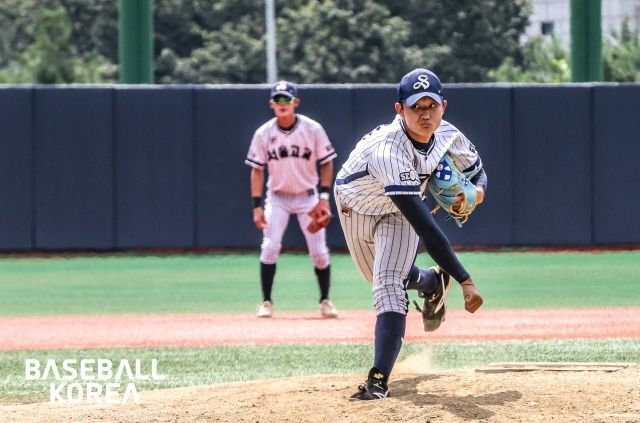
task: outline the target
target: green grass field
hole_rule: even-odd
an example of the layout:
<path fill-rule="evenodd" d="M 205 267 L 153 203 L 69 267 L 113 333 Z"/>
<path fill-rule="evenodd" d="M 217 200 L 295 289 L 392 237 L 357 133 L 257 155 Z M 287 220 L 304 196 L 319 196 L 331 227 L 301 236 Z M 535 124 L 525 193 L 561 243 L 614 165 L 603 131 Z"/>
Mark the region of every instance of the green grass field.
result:
<path fill-rule="evenodd" d="M 187 348 L 109 349 L 0 352 L 0 403 L 47 401 L 50 381 L 24 381 L 24 362 L 25 358 L 38 359 L 43 363 L 47 358 L 53 358 L 60 362 L 65 359 L 88 359 L 109 358 L 115 363 L 126 357 L 132 364 L 135 359 L 141 359 L 148 363 L 153 357 L 159 361 L 159 372 L 168 377 L 163 381 L 135 382 L 139 391 L 186 386 L 207 385 L 216 383 L 282 377 L 333 374 L 365 373 L 371 365 L 372 355 L 372 344 L 357 344 L 262 346 L 236 346 Z M 413 343 L 403 346 L 398 362 L 416 353 L 431 361 L 433 370 L 470 368 L 496 361 L 523 361 L 640 362 L 640 339 L 632 340 L 582 340 L 505 342 Z"/>
<path fill-rule="evenodd" d="M 0 257 L 0 316 L 120 313 L 253 312 L 260 299 L 257 254 L 208 254 L 204 255 L 162 256 L 111 255 L 106 256 L 50 258 Z M 365 372 L 372 362 L 371 344 L 338 344 L 334 345 L 288 345 L 225 347 L 74 350 L 0 352 L 0 403 L 47 401 L 48 387 L 47 381 L 29 382 L 24 379 L 24 359 L 71 358 L 158 359 L 161 372 L 168 375 L 167 381 L 137 384 L 140 390 L 278 377 L 336 373 Z M 638 306 L 640 301 L 640 252 L 556 253 L 463 253 L 459 255 L 485 296 L 487 308 Z M 623 340 L 581 340 L 561 341 L 413 343 L 403 346 L 400 359 L 427 350 L 433 369 L 448 369 L 473 367 L 495 361 L 615 361 L 640 362 L 640 339 Z M 279 311 L 311 311 L 317 308 L 317 288 L 310 259 L 305 254 L 284 254 L 279 262 L 274 295 Z M 371 288 L 358 274 L 349 256 L 336 254 L 332 259 L 332 297 L 340 309 L 371 309 Z M 452 295 L 448 304 L 454 308 L 462 308 L 461 295 Z M 425 267 L 431 264 L 423 253 L 418 262 Z"/>
<path fill-rule="evenodd" d="M 256 254 L 210 254 L 162 257 L 152 256 L 119 255 L 41 259 L 21 258 L 0 258 L 0 316 L 77 314 L 217 312 L 252 312 L 261 298 L 258 277 L 258 258 Z M 630 306 L 640 304 L 640 252 L 582 253 L 461 253 L 460 258 L 473 276 L 486 299 L 485 308 L 514 308 L 604 306 Z M 284 254 L 279 261 L 273 298 L 280 311 L 308 311 L 316 309 L 318 292 L 312 265 L 308 256 L 303 254 Z M 371 309 L 371 288 L 360 276 L 348 255 L 337 254 L 332 257 L 332 297 L 340 309 Z M 462 308 L 460 295 L 452 295 L 449 304 L 452 308 Z M 418 263 L 423 266 L 432 265 L 422 253 Z"/>

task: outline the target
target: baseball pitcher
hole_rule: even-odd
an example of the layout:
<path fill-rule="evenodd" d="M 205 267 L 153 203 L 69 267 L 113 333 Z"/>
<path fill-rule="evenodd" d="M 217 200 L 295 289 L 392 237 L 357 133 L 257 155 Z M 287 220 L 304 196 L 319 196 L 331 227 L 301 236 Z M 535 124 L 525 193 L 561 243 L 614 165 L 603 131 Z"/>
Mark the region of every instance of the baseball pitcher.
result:
<path fill-rule="evenodd" d="M 442 119 L 447 104 L 439 78 L 431 71 L 419 68 L 404 76 L 398 86 L 398 100 L 395 104 L 396 117 L 391 123 L 379 126 L 360 140 L 338 173 L 335 183 L 335 197 L 341 225 L 352 257 L 364 278 L 371 283 L 377 317 L 375 326 L 374 363 L 365 382 L 350 399 L 371 400 L 388 396 L 388 379 L 401 347 L 408 309 L 407 289 L 415 289 L 424 300 L 423 308 L 416 306 L 421 311 L 425 331 L 437 330 L 445 316 L 445 301 L 452 276 L 461 285 L 467 311 L 473 313 L 484 303 L 469 274 L 457 258 L 447 238 L 436 224 L 430 211 L 422 200 L 427 191 L 447 198 L 440 199 L 451 216 L 463 223 L 476 205 L 482 203 L 487 185 L 487 178 L 479 155 L 472 143 L 455 127 Z M 420 239 L 438 266 L 421 270 L 414 264 Z"/>

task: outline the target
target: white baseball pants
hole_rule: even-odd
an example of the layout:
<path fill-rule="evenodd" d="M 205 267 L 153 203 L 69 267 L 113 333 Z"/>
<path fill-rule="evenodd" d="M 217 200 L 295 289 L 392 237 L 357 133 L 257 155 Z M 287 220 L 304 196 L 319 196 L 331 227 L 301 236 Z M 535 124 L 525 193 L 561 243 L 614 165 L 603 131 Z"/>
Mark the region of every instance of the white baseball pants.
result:
<path fill-rule="evenodd" d="M 330 263 L 329 250 L 326 243 L 326 230 L 322 229 L 315 233 L 308 232 L 307 227 L 312 219 L 308 214 L 318 201 L 318 196 L 316 192 L 297 194 L 279 194 L 268 191 L 265 202 L 265 217 L 268 225 L 263 231 L 263 241 L 261 247 L 260 261 L 266 264 L 275 264 L 281 250 L 283 236 L 288 224 L 290 215 L 297 215 L 298 222 L 305 238 L 308 250 L 315 267 L 319 269 L 325 269 Z"/>

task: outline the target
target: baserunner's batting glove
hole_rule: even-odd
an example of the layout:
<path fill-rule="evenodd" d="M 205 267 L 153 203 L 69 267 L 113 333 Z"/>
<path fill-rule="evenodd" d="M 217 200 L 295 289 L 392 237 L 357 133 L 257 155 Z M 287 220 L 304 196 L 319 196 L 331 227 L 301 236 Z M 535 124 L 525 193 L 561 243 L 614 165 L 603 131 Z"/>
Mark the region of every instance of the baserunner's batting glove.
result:
<path fill-rule="evenodd" d="M 466 311 L 473 313 L 483 304 L 483 300 L 479 292 L 471 279 L 469 279 L 460 284 L 462 289 L 465 306 Z"/>

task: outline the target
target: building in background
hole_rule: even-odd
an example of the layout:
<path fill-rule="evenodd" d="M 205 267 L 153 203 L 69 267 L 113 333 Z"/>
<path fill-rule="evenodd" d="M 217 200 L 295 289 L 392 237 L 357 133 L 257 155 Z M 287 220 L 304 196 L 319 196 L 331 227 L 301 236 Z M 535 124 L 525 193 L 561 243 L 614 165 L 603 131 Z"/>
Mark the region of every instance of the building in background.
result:
<path fill-rule="evenodd" d="M 554 34 L 561 42 L 564 46 L 568 47 L 570 43 L 570 0 L 528 0 L 533 6 L 533 11 L 530 20 L 530 24 L 525 33 L 525 40 L 530 37 L 542 34 Z M 640 0 L 602 0 L 602 23 L 603 37 L 607 36 L 614 30 L 618 32 L 625 17 L 629 20 L 631 29 L 636 31 L 640 30 Z"/>

